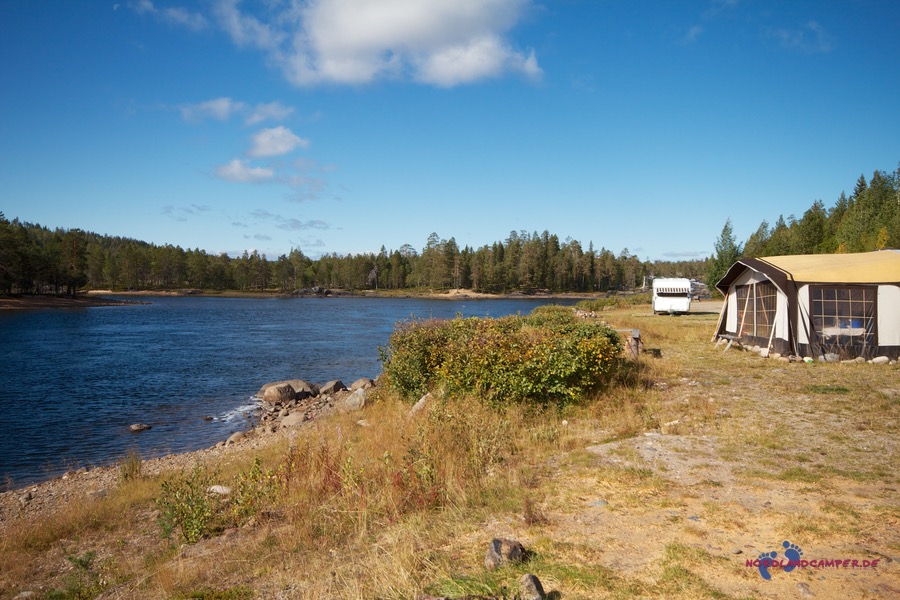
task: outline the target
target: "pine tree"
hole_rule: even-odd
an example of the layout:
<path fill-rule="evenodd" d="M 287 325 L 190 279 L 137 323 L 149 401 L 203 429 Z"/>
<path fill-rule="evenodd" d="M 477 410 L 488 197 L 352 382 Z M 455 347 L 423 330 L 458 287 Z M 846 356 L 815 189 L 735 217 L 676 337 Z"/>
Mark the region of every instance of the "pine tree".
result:
<path fill-rule="evenodd" d="M 714 290 L 716 284 L 725 274 L 732 265 L 741 257 L 742 249 L 735 239 L 730 219 L 727 219 L 725 224 L 719 237 L 715 244 L 715 255 L 712 260 L 706 276 L 706 282 L 709 289 Z"/>

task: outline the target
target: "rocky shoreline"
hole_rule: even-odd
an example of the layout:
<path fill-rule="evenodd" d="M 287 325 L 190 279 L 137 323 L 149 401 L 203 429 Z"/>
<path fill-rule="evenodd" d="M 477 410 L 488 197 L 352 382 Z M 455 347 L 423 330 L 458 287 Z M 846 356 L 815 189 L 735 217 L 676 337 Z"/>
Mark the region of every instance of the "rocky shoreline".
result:
<path fill-rule="evenodd" d="M 368 401 L 369 391 L 377 385 L 374 379 L 360 378 L 348 387 L 338 379 L 319 385 L 300 379 L 273 382 L 263 385 L 255 396 L 260 402 L 255 426 L 245 431 L 239 431 L 211 447 L 190 452 L 170 454 L 142 461 L 141 475 L 152 477 L 166 473 L 189 469 L 199 463 L 216 461 L 238 451 L 261 448 L 280 441 L 294 429 L 308 425 L 336 411 L 346 412 L 360 410 Z M 121 483 L 121 469 L 119 464 L 91 468 L 83 467 L 53 479 L 0 492 L 0 533 L 13 521 L 23 518 L 52 515 L 73 502 L 88 502 L 106 497 Z"/>

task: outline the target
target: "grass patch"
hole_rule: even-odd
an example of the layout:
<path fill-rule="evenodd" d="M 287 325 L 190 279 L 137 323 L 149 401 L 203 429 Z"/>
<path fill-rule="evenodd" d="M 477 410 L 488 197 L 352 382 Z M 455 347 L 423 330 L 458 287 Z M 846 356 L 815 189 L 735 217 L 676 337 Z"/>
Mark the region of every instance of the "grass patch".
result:
<path fill-rule="evenodd" d="M 829 385 L 811 384 L 804 387 L 806 392 L 814 394 L 848 394 L 852 391 L 847 387 L 836 385 Z"/>
<path fill-rule="evenodd" d="M 787 469 L 783 471 L 776 476 L 777 479 L 783 481 L 792 481 L 806 483 L 817 483 L 823 479 L 822 474 L 814 473 L 800 466 Z"/>

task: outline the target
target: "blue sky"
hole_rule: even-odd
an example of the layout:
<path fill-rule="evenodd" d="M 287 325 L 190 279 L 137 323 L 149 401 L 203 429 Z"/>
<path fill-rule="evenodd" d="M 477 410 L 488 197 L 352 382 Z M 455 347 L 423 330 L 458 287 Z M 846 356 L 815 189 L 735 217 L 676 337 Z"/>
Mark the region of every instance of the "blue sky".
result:
<path fill-rule="evenodd" d="M 295 247 L 312 256 L 392 250 L 408 243 L 421 251 L 430 233 L 474 247 L 505 239 L 511 230 L 544 231 L 647 259 L 690 259 L 709 255 L 726 219 L 731 218 L 739 241 L 780 214 L 800 216 L 817 198 L 828 207 L 863 174 L 896 170 L 900 157 L 900 3 L 893 1 L 818 1 L 386 0 L 238 0 L 85 2 L 4 0 L 0 6 L 0 206 L 8 218 L 237 255 L 253 248 L 273 259 Z"/>

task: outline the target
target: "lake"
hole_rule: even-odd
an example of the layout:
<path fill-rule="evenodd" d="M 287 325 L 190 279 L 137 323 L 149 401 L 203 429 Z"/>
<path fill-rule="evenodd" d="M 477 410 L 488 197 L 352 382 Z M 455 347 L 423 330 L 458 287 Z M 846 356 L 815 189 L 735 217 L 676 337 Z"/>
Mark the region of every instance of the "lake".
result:
<path fill-rule="evenodd" d="M 249 419 L 257 405 L 252 397 L 265 382 L 298 378 L 320 383 L 339 378 L 348 385 L 360 377 L 376 377 L 381 369 L 378 347 L 386 344 L 396 322 L 412 318 L 524 315 L 540 304 L 575 302 L 539 299 L 439 300 L 342 297 L 334 298 L 239 298 L 157 297 L 148 304 L 71 309 L 0 311 L 0 483 L 17 487 L 58 476 L 74 468 L 114 463 L 135 449 L 145 458 L 208 447 L 249 426 Z M 131 434 L 129 424 L 150 423 L 152 430 Z"/>

